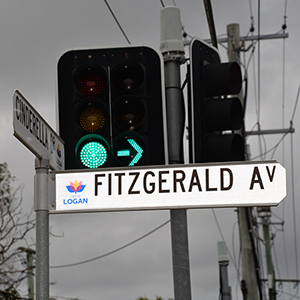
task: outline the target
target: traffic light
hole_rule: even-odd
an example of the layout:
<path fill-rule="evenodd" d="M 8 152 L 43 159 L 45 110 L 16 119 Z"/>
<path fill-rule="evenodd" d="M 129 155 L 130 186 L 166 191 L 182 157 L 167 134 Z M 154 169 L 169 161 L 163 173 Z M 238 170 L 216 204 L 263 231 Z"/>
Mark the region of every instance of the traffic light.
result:
<path fill-rule="evenodd" d="M 67 52 L 60 57 L 58 64 L 58 97 L 59 129 L 60 135 L 65 143 L 65 169 L 95 168 L 146 165 L 162 165 L 167 163 L 167 148 L 165 108 L 165 97 L 164 93 L 162 60 L 157 51 L 152 48 L 144 46 L 134 46 L 134 47 L 75 50 Z"/>
<path fill-rule="evenodd" d="M 221 63 L 218 51 L 201 40 L 194 38 L 191 43 L 190 48 L 189 83 L 189 136 L 190 162 L 194 163 L 209 162 L 236 161 L 244 161 L 244 141 L 243 137 L 244 113 L 241 101 L 236 95 L 240 93 L 242 82 L 240 66 L 235 62 L 225 63 Z"/>

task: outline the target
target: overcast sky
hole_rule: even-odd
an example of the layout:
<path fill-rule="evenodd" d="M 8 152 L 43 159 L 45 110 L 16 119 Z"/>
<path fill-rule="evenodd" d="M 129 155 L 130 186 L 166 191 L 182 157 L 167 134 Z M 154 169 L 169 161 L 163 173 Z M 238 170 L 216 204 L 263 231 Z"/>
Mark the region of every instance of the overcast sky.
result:
<path fill-rule="evenodd" d="M 128 45 L 104 1 L 86 0 L 2 0 L 0 4 L 0 79 L 1 101 L 0 136 L 1 140 L 0 161 L 7 162 L 10 170 L 17 178 L 16 184 L 24 184 L 24 209 L 29 210 L 33 205 L 34 155 L 13 136 L 12 107 L 12 97 L 14 90 L 18 89 L 54 129 L 56 128 L 56 68 L 59 57 L 69 49 L 111 47 Z M 253 57 L 252 48 L 241 54 L 242 60 L 247 66 L 249 84 L 246 117 L 246 131 L 257 130 L 256 124 L 259 116 L 261 129 L 289 128 L 295 104 L 300 78 L 299 0 L 270 0 L 260 1 L 260 26 L 258 26 L 258 1 L 244 0 L 212 1 L 217 36 L 226 35 L 226 24 L 239 23 L 241 36 L 247 35 L 251 26 L 252 15 L 256 36 L 260 27 L 261 34 L 273 34 L 279 32 L 284 22 L 285 6 L 287 1 L 286 19 L 288 38 L 284 43 L 282 39 L 263 41 L 256 45 Z M 134 300 L 141 296 L 146 296 L 152 300 L 157 295 L 166 299 L 174 298 L 173 289 L 170 224 L 167 224 L 150 236 L 118 252 L 93 262 L 71 267 L 50 269 L 50 294 L 57 299 L 79 298 L 86 300 L 100 299 L 111 300 Z M 169 211 L 148 211 L 144 212 L 131 212 L 55 215 L 50 216 L 51 231 L 58 235 L 63 234 L 63 238 L 51 237 L 50 254 L 50 265 L 57 266 L 74 263 L 97 257 L 124 246 L 169 220 Z M 215 209 L 220 231 L 211 210 L 188 210 L 188 222 L 192 293 L 193 299 L 218 299 L 219 294 L 217 242 L 224 236 L 228 247 L 235 260 L 230 262 L 229 277 L 234 299 L 242 299 L 238 284 L 239 254 L 239 234 L 235 209 Z M 273 209 L 272 222 L 285 221 L 284 233 L 281 226 L 271 227 L 275 235 L 273 256 L 277 278 L 296 278 L 299 267 L 295 263 L 294 216 L 300 213 L 298 198 L 300 191 L 299 179 L 300 167 L 298 162 L 300 141 L 298 130 L 300 123 L 299 107 L 293 119 L 293 126 L 296 131 L 293 137 L 295 199 L 293 203 L 291 155 L 291 136 L 287 135 L 283 143 L 274 151 L 268 152 L 263 159 L 276 159 L 287 168 L 288 196 L 278 207 Z M 136 45 L 147 44 L 159 49 L 160 37 L 160 12 L 162 5 L 159 0 L 108 0 L 110 5 L 132 44 Z M 182 23 L 188 35 L 209 38 L 209 32 L 203 2 L 194 0 L 187 1 L 176 0 L 176 5 L 180 8 Z M 263 153 L 275 146 L 282 135 L 265 136 L 261 144 Z M 284 283 L 277 299 L 290 299 L 295 292 L 293 285 Z M 253 159 L 260 154 L 259 139 L 251 136 L 248 141 Z M 227 61 L 226 49 L 219 45 L 222 61 Z M 258 91 L 260 91 L 260 106 L 256 105 Z M 173 5 L 173 1 L 164 0 L 165 5 Z M 264 259 L 264 249 L 261 243 L 260 248 Z M 252 45 L 247 41 L 245 49 Z M 297 211 L 293 214 L 294 203 Z M 299 220 L 296 225 L 299 233 Z M 188 47 L 185 54 L 188 58 Z M 26 293 L 25 285 L 22 292 Z"/>

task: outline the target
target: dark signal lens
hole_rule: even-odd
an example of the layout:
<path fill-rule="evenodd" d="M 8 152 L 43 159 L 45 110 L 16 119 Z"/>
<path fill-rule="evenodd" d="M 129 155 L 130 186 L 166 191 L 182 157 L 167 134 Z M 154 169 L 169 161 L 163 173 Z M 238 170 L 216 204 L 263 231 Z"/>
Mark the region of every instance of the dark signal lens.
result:
<path fill-rule="evenodd" d="M 139 64 L 128 61 L 120 63 L 113 68 L 113 83 L 116 88 L 121 91 L 129 92 L 136 89 L 141 85 L 144 80 L 144 72 L 142 68 Z"/>
<path fill-rule="evenodd" d="M 137 126 L 143 121 L 145 113 L 145 109 L 141 101 L 137 98 L 133 96 L 132 96 L 127 97 L 125 96 L 118 99 L 113 107 L 113 113 L 114 121 L 120 126 L 124 128 L 130 129 L 131 126 L 135 127 Z"/>
<path fill-rule="evenodd" d="M 93 97 L 104 90 L 106 82 L 106 78 L 103 73 L 99 70 L 91 68 L 86 68 L 88 69 L 84 70 L 78 74 L 77 84 L 77 88 L 79 92 L 87 96 L 88 97 Z"/>

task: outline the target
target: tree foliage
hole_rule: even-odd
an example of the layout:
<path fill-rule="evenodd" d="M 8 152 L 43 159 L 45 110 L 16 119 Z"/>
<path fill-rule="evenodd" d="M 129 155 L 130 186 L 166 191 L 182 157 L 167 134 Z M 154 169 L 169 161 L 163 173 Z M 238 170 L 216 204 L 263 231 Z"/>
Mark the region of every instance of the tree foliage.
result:
<path fill-rule="evenodd" d="M 26 278 L 27 272 L 26 265 L 22 264 L 21 261 L 24 257 L 24 253 L 18 247 L 25 244 L 28 248 L 29 246 L 27 240 L 28 233 L 35 227 L 35 221 L 31 219 L 31 215 L 23 213 L 22 208 L 22 186 L 14 189 L 12 185 L 14 178 L 11 174 L 6 163 L 0 163 L 0 299 L 21 299 L 17 290 L 22 281 Z"/>

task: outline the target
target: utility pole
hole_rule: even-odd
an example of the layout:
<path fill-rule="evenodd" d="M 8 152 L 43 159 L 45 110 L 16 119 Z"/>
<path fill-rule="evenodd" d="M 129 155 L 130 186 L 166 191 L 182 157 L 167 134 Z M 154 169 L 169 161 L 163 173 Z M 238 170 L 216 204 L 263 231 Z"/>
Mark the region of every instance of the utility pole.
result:
<path fill-rule="evenodd" d="M 28 288 L 28 297 L 30 300 L 34 300 L 34 280 L 33 275 L 34 277 L 33 270 L 33 254 L 37 253 L 36 252 L 35 250 L 28 248 L 22 247 L 17 248 L 22 251 L 27 253 L 27 270 Z"/>
<path fill-rule="evenodd" d="M 254 254 L 257 249 L 253 248 L 254 242 L 251 236 L 252 230 L 252 213 L 251 208 L 244 207 L 242 208 L 238 208 L 238 216 L 240 236 L 241 249 L 242 271 L 242 278 L 243 278 L 241 286 L 242 291 L 244 300 L 258 300 L 258 292 L 259 288 L 256 274 L 258 275 L 259 270 L 257 270 L 256 265 L 255 258 Z M 240 39 L 239 24 L 230 24 L 227 26 L 228 46 L 228 57 L 229 61 L 235 61 L 240 63 Z M 241 90 L 239 97 L 241 100 L 243 106 L 245 105 L 243 95 L 243 91 Z"/>
<path fill-rule="evenodd" d="M 219 264 L 220 282 L 220 295 L 219 299 L 222 300 L 231 300 L 231 288 L 228 284 L 228 269 L 229 261 L 227 253 L 227 249 L 225 241 L 222 241 L 218 242 L 218 260 Z"/>
<path fill-rule="evenodd" d="M 184 163 L 183 156 L 184 109 L 184 103 L 181 90 L 180 69 L 181 64 L 184 63 L 184 49 L 181 31 L 182 26 L 180 18 L 180 10 L 176 7 L 166 7 L 161 10 L 161 40 L 160 49 L 163 55 L 165 64 L 166 105 L 167 109 L 167 125 L 169 160 L 170 164 L 180 164 Z M 172 248 L 173 272 L 173 279 L 175 300 L 191 300 L 190 270 L 189 261 L 188 236 L 187 223 L 187 216 L 186 209 L 170 210 L 171 226 Z"/>
<path fill-rule="evenodd" d="M 265 207 L 261 208 L 258 208 L 258 212 L 260 219 L 261 217 L 263 227 L 263 231 L 265 247 L 265 251 L 267 268 L 267 276 L 268 284 L 269 296 L 269 300 L 276 300 L 276 292 L 275 279 L 275 275 L 272 258 L 271 247 L 271 242 L 269 226 L 270 222 L 271 215 L 271 211 L 269 207 Z"/>

